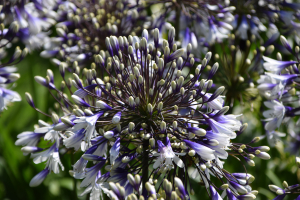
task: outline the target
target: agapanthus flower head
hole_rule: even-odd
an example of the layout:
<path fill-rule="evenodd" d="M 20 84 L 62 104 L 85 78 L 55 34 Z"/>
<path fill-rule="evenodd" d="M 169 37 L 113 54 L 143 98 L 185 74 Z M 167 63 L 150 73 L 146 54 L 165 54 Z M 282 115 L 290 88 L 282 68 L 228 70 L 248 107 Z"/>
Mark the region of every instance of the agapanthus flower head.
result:
<path fill-rule="evenodd" d="M 258 100 L 258 91 L 255 84 L 260 74 L 264 73 L 264 68 L 267 68 L 271 71 L 277 71 L 284 68 L 285 66 L 295 64 L 295 61 L 283 62 L 285 61 L 275 63 L 279 66 L 276 68 L 271 67 L 275 61 L 269 58 L 272 54 L 277 46 L 276 41 L 280 35 L 277 31 L 266 37 L 262 37 L 266 40 L 261 39 L 259 43 L 257 40 L 258 36 L 253 35 L 250 37 L 249 30 L 244 31 L 246 35 L 243 39 L 238 35 L 236 30 L 230 34 L 227 34 L 228 38 L 222 42 L 214 44 L 213 49 L 219 52 L 213 57 L 214 61 L 219 62 L 221 67 L 220 70 L 222 72 L 217 74 L 215 84 L 224 86 L 225 90 L 224 95 L 226 95 L 226 100 L 225 104 L 233 107 L 233 106 L 238 104 L 243 106 L 248 104 L 252 111 L 253 110 L 257 109 L 254 102 Z M 230 7 L 237 4 L 243 7 L 241 4 L 249 4 L 250 2 L 231 1 L 228 5 Z M 243 13 L 242 10 L 234 10 L 231 12 Z M 268 60 L 268 62 L 263 64 L 263 60 Z M 240 23 L 239 17 L 235 18 Z M 250 12 L 248 8 L 246 12 Z M 218 50 L 222 49 L 222 51 Z"/>
<path fill-rule="evenodd" d="M 21 0 L 16 1 L 5 1 L 1 8 L 0 13 L 1 16 L 0 21 L 4 27 L 9 26 L 14 23 L 18 23 L 18 29 L 12 33 L 7 31 L 7 29 L 3 29 L 6 31 L 1 31 L 0 35 L 6 39 L 10 42 L 14 39 L 19 39 L 26 46 L 29 51 L 39 48 L 41 48 L 45 41 L 47 41 L 50 27 L 55 24 L 56 13 L 54 10 L 55 6 L 58 6 L 56 1 L 44 1 L 36 0 L 38 1 Z"/>
<path fill-rule="evenodd" d="M 99 51 L 106 49 L 105 41 L 104 38 L 111 35 L 122 36 L 134 35 L 141 33 L 142 29 L 152 25 L 145 14 L 145 7 L 143 1 L 123 1 L 119 0 L 107 1 L 102 0 L 100 1 L 81 1 L 80 3 L 76 1 L 67 1 L 60 4 L 57 11 L 59 24 L 57 23 L 56 28 L 57 36 L 50 39 L 44 46 L 45 50 L 41 54 L 42 57 L 50 58 L 55 57 L 54 63 L 59 64 L 58 60 L 72 64 L 76 61 L 75 69 L 77 65 L 82 66 L 86 64 L 90 64 L 95 55 L 99 54 Z"/>
<path fill-rule="evenodd" d="M 238 103 L 243 106 L 246 105 L 251 105 L 253 108 L 253 102 L 257 99 L 258 95 L 258 91 L 255 87 L 255 81 L 259 78 L 258 74 L 263 72 L 263 67 L 261 63 L 262 57 L 269 55 L 274 51 L 274 45 L 271 44 L 277 37 L 275 36 L 265 42 L 265 43 L 257 45 L 257 43 L 252 40 L 247 40 L 243 42 L 237 37 L 232 33 L 227 40 L 222 43 L 216 44 L 215 45 L 216 48 L 221 48 L 222 50 L 220 54 L 216 54 L 213 59 L 219 62 L 221 66 L 220 71 L 223 72 L 216 75 L 217 85 L 222 85 L 226 88 L 224 94 L 226 97 L 226 105 L 230 105 L 232 107 Z"/>
<path fill-rule="evenodd" d="M 20 78 L 20 74 L 16 73 L 17 69 L 17 68 L 12 65 L 14 65 L 22 61 L 29 51 L 25 48 L 22 50 L 18 47 L 15 48 L 15 52 L 14 53 L 11 57 L 7 58 L 8 54 L 6 52 L 6 46 L 10 46 L 10 42 L 2 38 L 0 38 L 0 46 L 2 43 L 2 47 L 0 47 L 0 112 L 4 110 L 11 102 L 20 101 L 21 99 L 20 95 L 16 92 L 10 89 L 13 87 L 13 83 L 19 79 Z"/>
<path fill-rule="evenodd" d="M 235 30 L 236 36 L 243 40 L 246 40 L 252 37 L 257 38 L 261 40 L 264 38 L 262 33 L 266 33 L 267 37 L 271 37 L 275 33 L 279 31 L 283 31 L 287 33 L 292 32 L 291 29 L 294 30 L 298 28 L 293 21 L 297 19 L 297 13 L 299 9 L 299 3 L 290 3 L 286 1 L 276 0 L 260 0 L 255 2 L 247 1 L 231 0 L 229 4 L 237 9 L 234 11 L 235 19 L 232 24 Z M 287 28 L 290 31 L 286 31 Z"/>
<path fill-rule="evenodd" d="M 167 40 L 160 39 L 158 28 L 149 34 L 147 30 L 143 30 L 141 38 L 137 37 L 110 36 L 105 39 L 107 53 L 96 55 L 92 69 L 83 69 L 83 75 L 78 70 L 68 82 L 63 82 L 61 89 L 55 86 L 53 74 L 49 69 L 46 78 L 36 76 L 36 81 L 53 92 L 58 94 L 56 98 L 62 110 L 60 117 L 54 113 L 46 115 L 52 118 L 53 125 L 40 122 L 40 127 L 29 133 L 23 133 L 19 136 L 18 145 L 31 145 L 22 148 L 25 153 L 30 153 L 37 163 L 47 161 L 46 169 L 35 177 L 32 186 L 36 186 L 52 171 L 56 173 L 63 168 L 57 154 L 61 148 L 73 149 L 82 157 L 72 166 L 71 175 L 77 179 L 83 179 L 80 187 L 87 187 L 85 192 L 96 198 L 99 191 L 106 193 L 110 199 L 123 199 L 127 196 L 154 199 L 163 196 L 167 199 L 189 199 L 194 190 L 189 183 L 191 178 L 199 179 L 211 193 L 212 200 L 219 196 L 218 191 L 227 190 L 230 198 L 236 197 L 241 199 L 250 198 L 254 199 L 258 191 L 253 191 L 249 185 L 255 178 L 247 173 L 230 173 L 222 167 L 229 155 L 240 155 L 250 166 L 256 165 L 252 159 L 256 156 L 263 159 L 269 159 L 268 148 L 251 146 L 258 138 L 253 139 L 248 145 L 231 142 L 246 129 L 247 124 L 242 125 L 235 115 L 225 115 L 229 108 L 223 106 L 222 93 L 225 87 L 220 87 L 211 92 L 213 85 L 212 79 L 218 68 L 218 63 L 214 64 L 206 79 L 201 79 L 201 74 L 208 64 L 212 56 L 210 51 L 196 68 L 194 59 L 188 50 L 178 49 L 174 42 L 175 30 L 171 27 Z M 50 141 L 51 147 L 44 149 L 38 149 L 38 139 Z M 41 112 L 36 108 L 32 99 L 28 93 L 27 100 L 31 106 Z M 213 183 L 209 176 L 215 176 L 223 182 Z M 67 74 L 61 66 L 61 75 L 65 81 Z M 186 170 L 190 167 L 194 168 L 193 173 L 189 174 Z M 65 93 L 67 88 L 70 92 L 71 100 Z M 157 180 L 161 176 L 166 178 L 161 182 Z M 195 74 L 190 74 L 194 66 Z"/>
<path fill-rule="evenodd" d="M 289 135 L 292 139 L 288 149 L 293 153 L 297 152 L 299 148 L 298 141 L 299 130 L 291 127 L 294 127 L 299 119 L 300 112 L 299 103 L 299 78 L 300 74 L 298 69 L 297 64 L 299 64 L 299 52 L 298 48 L 292 49 L 290 45 L 284 36 L 280 37 L 282 44 L 291 54 L 295 56 L 295 61 L 282 61 L 282 57 L 280 53 L 277 54 L 277 60 L 272 59 L 267 57 L 264 57 L 265 62 L 264 67 L 267 72 L 263 75 L 260 76 L 258 88 L 261 95 L 268 99 L 264 103 L 268 110 L 263 112 L 263 114 L 266 119 L 265 129 L 270 140 L 272 144 L 274 140 L 278 140 L 280 135 L 284 137 L 284 134 L 274 131 L 279 129 L 283 123 L 287 125 L 288 129 Z"/>
<path fill-rule="evenodd" d="M 180 1 L 159 1 L 160 3 L 164 2 L 160 8 L 156 6 L 157 1 L 149 2 L 152 7 L 154 19 L 153 25 L 158 28 L 163 33 L 170 28 L 170 23 L 175 24 L 176 34 L 176 41 L 180 42 L 182 48 L 187 48 L 188 43 L 191 43 L 191 47 L 192 53 L 198 56 L 202 56 L 202 53 L 207 53 L 213 44 L 223 41 L 228 35 L 232 29 L 231 23 L 234 17 L 231 13 L 234 9 L 234 7 L 228 7 L 224 1 L 214 0 L 216 1 L 196 0 L 182 0 Z"/>

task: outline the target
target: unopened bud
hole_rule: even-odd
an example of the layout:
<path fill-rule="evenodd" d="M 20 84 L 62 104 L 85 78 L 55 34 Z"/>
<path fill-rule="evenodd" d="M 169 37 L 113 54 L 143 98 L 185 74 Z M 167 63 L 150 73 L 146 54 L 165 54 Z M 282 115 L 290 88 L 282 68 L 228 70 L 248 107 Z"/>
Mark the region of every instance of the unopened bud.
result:
<path fill-rule="evenodd" d="M 132 132 L 134 130 L 135 126 L 136 125 L 132 122 L 130 122 L 128 126 L 129 131 Z"/>
<path fill-rule="evenodd" d="M 188 153 L 188 155 L 192 157 L 195 156 L 196 153 L 195 150 L 190 150 Z"/>
<path fill-rule="evenodd" d="M 229 188 L 229 185 L 227 184 L 223 184 L 220 188 L 223 190 L 225 190 Z"/>
<path fill-rule="evenodd" d="M 26 92 L 25 94 L 25 98 L 28 103 L 31 107 L 35 108 L 35 106 L 31 95 L 29 94 L 31 93 Z"/>
<path fill-rule="evenodd" d="M 285 181 L 283 181 L 283 185 L 286 189 L 287 188 L 289 187 L 287 182 Z"/>
<path fill-rule="evenodd" d="M 148 112 L 152 114 L 153 112 L 153 106 L 149 103 L 147 106 L 147 108 Z"/>

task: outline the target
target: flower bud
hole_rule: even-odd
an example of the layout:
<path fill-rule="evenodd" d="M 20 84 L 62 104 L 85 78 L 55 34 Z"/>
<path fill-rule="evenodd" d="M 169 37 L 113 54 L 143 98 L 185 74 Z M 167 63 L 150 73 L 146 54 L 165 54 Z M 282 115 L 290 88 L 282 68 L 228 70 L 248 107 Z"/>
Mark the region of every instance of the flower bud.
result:
<path fill-rule="evenodd" d="M 102 109 L 110 110 L 113 108 L 104 102 L 100 100 L 99 99 L 96 103 L 96 106 Z"/>
<path fill-rule="evenodd" d="M 255 166 L 255 162 L 254 161 L 249 159 L 247 162 L 250 166 Z"/>
<path fill-rule="evenodd" d="M 121 112 L 117 112 L 113 117 L 112 119 L 112 123 L 115 124 L 119 123 L 121 118 L 121 114 L 123 114 Z"/>
<path fill-rule="evenodd" d="M 130 122 L 128 126 L 129 132 L 132 132 L 134 130 L 135 126 L 136 125 L 132 122 Z"/>
<path fill-rule="evenodd" d="M 150 114 L 154 113 L 153 112 L 153 107 L 150 103 L 147 105 L 147 109 Z"/>
<path fill-rule="evenodd" d="M 192 45 L 189 43 L 187 46 L 187 54 L 189 55 L 190 54 L 192 49 Z"/>
<path fill-rule="evenodd" d="M 180 90 L 180 94 L 183 96 L 185 94 L 185 90 L 184 87 L 181 87 Z"/>
<path fill-rule="evenodd" d="M 15 21 L 11 23 L 9 29 L 10 29 L 15 33 L 17 33 L 19 30 L 19 25 L 17 21 Z"/>
<path fill-rule="evenodd" d="M 227 184 L 223 184 L 220 188 L 223 190 L 225 190 L 229 188 L 229 185 Z"/>
<path fill-rule="evenodd" d="M 165 80 L 163 79 L 161 79 L 158 83 L 159 86 L 163 86 L 165 84 Z"/>
<path fill-rule="evenodd" d="M 172 125 L 173 129 L 173 130 L 177 130 L 178 126 L 177 128 L 178 124 L 177 121 L 173 121 Z"/>
<path fill-rule="evenodd" d="M 160 129 L 163 134 L 166 130 L 166 122 L 162 121 L 160 124 Z"/>
<path fill-rule="evenodd" d="M 293 53 L 293 50 L 292 50 L 290 45 L 285 37 L 281 35 L 280 38 L 280 40 L 282 44 L 286 49 L 292 53 Z"/>
<path fill-rule="evenodd" d="M 164 64 L 164 60 L 161 58 L 159 58 L 158 63 L 158 71 L 161 72 L 163 71 Z"/>
<path fill-rule="evenodd" d="M 129 101 L 129 105 L 132 107 L 136 106 L 135 105 L 134 99 L 131 95 L 128 100 Z"/>
<path fill-rule="evenodd" d="M 285 193 L 284 190 L 280 189 L 276 191 L 277 196 L 278 195 L 281 195 Z"/>
<path fill-rule="evenodd" d="M 285 181 L 283 181 L 283 185 L 286 189 L 287 188 L 289 187 L 287 182 Z"/>
<path fill-rule="evenodd" d="M 255 143 L 259 141 L 260 141 L 260 137 L 256 137 L 249 143 Z"/>
<path fill-rule="evenodd" d="M 276 55 L 276 59 L 279 61 L 282 61 L 282 55 L 278 52 Z"/>
<path fill-rule="evenodd" d="M 137 97 L 135 99 L 135 104 L 137 107 L 140 103 L 140 99 L 141 98 Z"/>
<path fill-rule="evenodd" d="M 159 112 L 161 112 L 163 108 L 163 102 L 159 102 L 157 106 L 158 113 Z"/>
<path fill-rule="evenodd" d="M 53 113 L 52 112 L 51 118 L 54 124 L 55 124 L 59 123 L 59 118 L 57 114 Z"/>
<path fill-rule="evenodd" d="M 204 68 L 207 64 L 207 59 L 205 57 L 202 61 L 202 66 L 204 66 Z"/>
<path fill-rule="evenodd" d="M 154 138 L 150 138 L 149 141 L 150 146 L 153 150 L 155 147 L 155 139 Z"/>
<path fill-rule="evenodd" d="M 275 185 L 269 185 L 269 189 L 274 192 L 275 192 L 279 189 L 281 189 L 281 188 Z"/>
<path fill-rule="evenodd" d="M 188 155 L 192 157 L 195 156 L 196 153 L 195 150 L 190 150 L 188 153 Z"/>
<path fill-rule="evenodd" d="M 169 57 L 170 53 L 170 49 L 167 45 L 164 49 L 164 57 L 167 58 Z M 179 56 L 178 55 L 178 57 L 179 57 Z"/>
<path fill-rule="evenodd" d="M 67 118 L 63 117 L 61 117 L 61 121 L 66 125 L 70 127 L 73 127 L 74 125 L 74 123 Z"/>
<path fill-rule="evenodd" d="M 104 137 L 108 139 L 110 139 L 114 136 L 114 132 L 112 131 L 108 131 L 104 133 Z"/>
<path fill-rule="evenodd" d="M 209 141 L 208 139 L 208 144 L 212 146 L 216 146 L 220 144 L 219 143 L 216 139 L 210 139 Z"/>
<path fill-rule="evenodd" d="M 26 92 L 25 94 L 25 98 L 29 105 L 33 108 L 35 108 L 35 106 L 31 95 L 29 94 L 31 93 Z"/>
<path fill-rule="evenodd" d="M 204 164 L 200 164 L 200 169 L 203 171 L 205 171 L 206 167 L 206 165 Z"/>
<path fill-rule="evenodd" d="M 75 95 L 72 95 L 71 97 L 76 104 L 84 107 L 90 107 L 90 105 L 82 99 L 79 97 Z"/>
<path fill-rule="evenodd" d="M 271 158 L 269 154 L 265 152 L 261 152 L 258 154 L 255 155 L 260 158 L 265 160 L 269 160 Z"/>
<path fill-rule="evenodd" d="M 142 76 L 140 75 L 139 74 L 138 80 L 138 84 L 141 85 L 142 85 L 144 81 Z"/>

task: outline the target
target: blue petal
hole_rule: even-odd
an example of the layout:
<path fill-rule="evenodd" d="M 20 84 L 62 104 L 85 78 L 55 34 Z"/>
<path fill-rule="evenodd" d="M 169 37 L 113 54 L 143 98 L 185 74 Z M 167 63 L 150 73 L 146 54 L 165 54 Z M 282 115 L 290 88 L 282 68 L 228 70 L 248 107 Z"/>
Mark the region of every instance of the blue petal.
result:
<path fill-rule="evenodd" d="M 80 89 L 74 92 L 74 95 L 79 96 L 77 97 L 84 98 L 88 93 L 84 90 L 92 91 L 90 90 L 96 89 L 94 88 L 98 85 L 97 84 L 94 84 L 90 85 L 86 87 L 83 88 L 86 90 Z"/>
<path fill-rule="evenodd" d="M 111 149 L 110 150 L 110 162 L 112 165 L 117 157 L 118 157 L 120 149 L 120 138 L 118 138 L 115 142 Z"/>

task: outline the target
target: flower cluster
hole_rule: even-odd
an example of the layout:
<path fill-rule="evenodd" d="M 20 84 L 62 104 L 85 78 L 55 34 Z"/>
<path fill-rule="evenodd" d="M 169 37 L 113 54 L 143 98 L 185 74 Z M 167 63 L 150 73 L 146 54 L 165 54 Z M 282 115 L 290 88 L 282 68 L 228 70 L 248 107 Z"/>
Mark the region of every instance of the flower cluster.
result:
<path fill-rule="evenodd" d="M 284 189 L 280 188 L 279 186 L 273 185 L 269 185 L 270 190 L 274 192 L 278 195 L 274 200 L 281 200 L 285 198 L 287 196 L 285 195 L 292 194 L 299 194 L 299 189 L 300 185 L 298 184 L 289 186 L 287 182 L 285 180 L 282 185 L 284 186 Z M 294 200 L 299 200 L 300 198 L 300 194 L 299 196 Z"/>
<path fill-rule="evenodd" d="M 14 52 L 11 57 L 7 52 L 12 45 L 11 42 L 14 38 L 17 32 L 19 32 L 19 26 L 17 22 L 12 22 L 8 28 L 5 28 L 3 23 L 0 24 L 1 28 L 0 35 L 0 112 L 3 111 L 10 102 L 20 101 L 22 99 L 18 93 L 11 90 L 9 85 L 10 85 L 20 78 L 20 74 L 14 72 L 18 69 L 12 65 L 17 64 L 24 59 L 28 52 L 27 48 L 24 48 L 23 51 L 18 47 L 16 47 Z"/>
<path fill-rule="evenodd" d="M 234 26 L 236 36 L 243 40 L 253 37 L 263 40 L 262 32 L 263 33 L 270 37 L 279 31 L 283 31 L 287 33 L 295 30 L 296 25 L 294 21 L 298 19 L 298 12 L 300 7 L 300 3 L 290 3 L 284 0 L 266 0 L 250 1 L 246 1 L 230 0 L 230 6 L 235 6 L 235 19 L 232 24 L 233 28 Z"/>
<path fill-rule="evenodd" d="M 77 65 L 84 66 L 91 63 L 95 55 L 99 54 L 99 50 L 105 50 L 106 47 L 104 38 L 112 35 L 121 36 L 135 35 L 141 33 L 142 28 L 149 28 L 151 25 L 149 18 L 145 14 L 145 9 L 142 5 L 142 2 L 125 0 L 125 1 L 118 0 L 108 1 L 101 0 L 99 1 L 83 1 L 79 2 L 75 1 L 62 1 L 58 7 L 57 14 L 58 22 L 56 25 L 56 30 L 57 36 L 51 38 L 45 43 L 44 48 L 45 50 L 41 52 L 41 56 L 47 58 L 55 57 L 52 61 L 59 66 L 60 61 L 66 62 L 72 65 L 75 61 L 75 70 Z M 145 22 L 149 21 L 148 24 Z"/>
<path fill-rule="evenodd" d="M 190 42 L 192 45 L 192 51 L 194 54 L 199 55 L 208 51 L 212 44 L 223 41 L 228 35 L 233 28 L 231 24 L 235 17 L 231 13 L 235 8 L 232 6 L 228 6 L 228 2 L 220 1 L 218 0 L 214 1 L 192 0 L 184 0 L 182 1 L 166 1 L 160 9 L 154 13 L 154 26 L 160 29 L 162 32 L 170 26 L 170 22 L 174 24 L 177 31 L 176 35 L 176 39 L 181 41 L 181 45 L 185 48 Z M 158 3 L 155 0 L 152 4 Z"/>
<path fill-rule="evenodd" d="M 34 76 L 35 81 L 47 90 L 55 100 L 47 103 L 46 111 L 37 107 L 29 93 L 25 93 L 25 98 L 29 105 L 49 120 L 39 120 L 32 131 L 25 131 L 18 135 L 15 144 L 22 147 L 23 155 L 29 155 L 35 164 L 45 163 L 45 169 L 32 178 L 29 186 L 34 187 L 40 185 L 49 174 L 66 170 L 74 180 L 74 191 L 80 179 L 81 196 L 87 195 L 92 200 L 107 198 L 125 200 L 149 199 L 188 200 L 196 192 L 195 183 L 207 191 L 210 200 L 248 200 L 255 199 L 258 191 L 252 189 L 254 177 L 248 173 L 244 163 L 255 167 L 254 157 L 269 160 L 267 141 L 273 149 L 273 154 L 277 149 L 282 157 L 273 159 L 266 168 L 268 178 L 272 175 L 268 170 L 290 169 L 293 174 L 300 166 L 299 150 L 300 144 L 300 98 L 300 47 L 300 2 L 288 0 L 128 0 L 13 0 L 0 2 L 0 113 L 13 102 L 21 100 L 20 94 L 12 90 L 21 76 L 17 72 L 18 65 L 30 51 L 32 61 L 35 56 L 49 59 L 56 68 L 48 69 L 46 77 Z M 287 196 L 300 195 L 299 184 L 290 186 L 284 180 L 282 189 L 275 177 L 269 189 L 277 194 L 274 200 L 283 199 Z M 285 151 L 296 157 L 296 166 L 290 167 L 290 160 L 285 159 Z M 71 155 L 72 165 L 68 166 L 64 161 Z M 257 142 L 264 138 L 268 139 L 260 146 L 255 146 Z M 235 160 L 234 167 L 226 167 Z M 269 199 L 274 194 L 265 192 Z M 254 137 L 260 135 L 263 130 L 266 136 Z M 280 140 L 287 135 L 287 140 Z M 263 184 L 270 184 L 267 179 Z"/>
<path fill-rule="evenodd" d="M 47 40 L 48 31 L 51 25 L 55 24 L 55 13 L 52 9 L 56 6 L 56 1 L 35 1 L 19 0 L 17 1 L 4 1 L 0 7 L 0 80 L 0 112 L 7 106 L 9 102 L 20 101 L 21 99 L 20 95 L 10 89 L 9 84 L 13 83 L 20 78 L 20 74 L 16 73 L 17 69 L 14 65 L 22 61 L 28 52 L 41 47 L 44 41 Z M 20 42 L 27 47 L 22 51 L 19 46 L 14 46 L 15 42 Z M 14 53 L 10 55 L 8 52 L 10 51 L 15 47 Z"/>
<path fill-rule="evenodd" d="M 16 92 L 11 90 L 8 86 L 13 83 L 18 79 L 21 77 L 18 73 L 15 73 L 17 69 L 13 66 L 12 65 L 16 64 L 21 61 L 26 55 L 28 50 L 26 48 L 22 50 L 18 47 L 17 47 L 12 57 L 6 62 L 0 63 L 0 112 L 3 111 L 10 102 L 20 101 L 21 99 L 20 95 Z M 5 60 L 6 56 L 6 52 L 5 52 L 4 48 L 0 49 L 0 61 Z"/>
<path fill-rule="evenodd" d="M 200 65 L 195 66 L 195 60 L 191 54 L 191 44 L 187 44 L 187 49 L 177 49 L 175 42 L 175 28 L 168 30 L 168 40 L 160 39 L 158 29 L 153 30 L 150 35 L 147 30 L 142 30 L 142 37 L 133 36 L 105 37 L 106 52 L 96 55 L 90 69 L 76 70 L 72 78 L 68 78 L 67 63 L 60 62 L 60 72 L 63 79 L 60 89 L 55 86 L 53 73 L 48 69 L 46 78 L 38 76 L 34 79 L 49 90 L 61 108 L 60 113 L 47 114 L 36 107 L 29 93 L 25 94 L 28 102 L 34 109 L 52 118 L 52 125 L 40 120 L 37 128 L 33 131 L 20 133 L 16 145 L 23 145 L 22 152 L 30 154 L 36 164 L 46 162 L 46 168 L 30 181 L 31 186 L 38 186 L 50 172 L 58 173 L 64 168 L 60 160 L 61 152 L 72 151 L 80 155 L 80 159 L 74 164 L 70 174 L 76 179 L 83 179 L 80 186 L 86 188 L 82 195 L 90 192 L 91 199 L 97 199 L 104 192 L 110 199 L 160 199 L 189 199 L 194 192 L 191 184 L 191 178 L 201 182 L 210 194 L 211 199 L 222 199 L 218 192 L 223 191 L 230 200 L 241 199 L 255 199 L 257 192 L 250 187 L 255 178 L 248 173 L 230 173 L 222 167 L 229 156 L 237 158 L 240 163 L 246 162 L 251 166 L 255 165 L 253 158 L 269 159 L 268 146 L 252 147 L 253 143 L 257 142 L 260 138 L 255 138 L 247 144 L 233 143 L 232 140 L 243 133 L 247 126 L 239 121 L 236 115 L 224 115 L 228 110 L 221 95 L 225 88 L 221 86 L 212 92 L 213 84 L 212 80 L 219 67 L 218 63 L 214 64 L 205 78 L 200 78 L 207 67 L 212 55 L 208 52 Z M 49 141 L 50 147 L 40 149 L 40 141 Z M 219 183 L 212 180 L 211 176 L 217 177 Z M 191 173 L 187 168 L 192 168 Z M 69 90 L 70 96 L 66 95 Z M 190 73 L 195 69 L 194 74 Z M 164 177 L 162 181 L 159 177 Z"/>
<path fill-rule="evenodd" d="M 268 109 L 262 113 L 265 118 L 265 127 L 268 141 L 271 146 L 275 146 L 278 141 L 280 141 L 280 137 L 287 136 L 277 130 L 283 128 L 282 123 L 286 124 L 287 131 L 291 140 L 287 149 L 289 151 L 297 156 L 299 151 L 299 130 L 297 127 L 299 120 L 300 111 L 299 106 L 299 93 L 298 89 L 299 85 L 299 77 L 300 75 L 298 66 L 299 62 L 299 48 L 297 45 L 294 51 L 284 36 L 281 36 L 280 39 L 283 46 L 293 55 L 294 55 L 297 61 L 283 61 L 280 53 L 277 53 L 277 60 L 267 57 L 263 57 L 264 61 L 265 61 L 263 65 L 266 71 L 265 74 L 260 76 L 258 88 L 262 96 L 263 96 L 268 100 L 263 103 Z M 277 200 L 284 199 L 287 194 L 299 194 L 299 184 L 289 186 L 284 180 L 283 185 L 286 189 L 283 189 L 275 185 L 269 185 L 269 188 L 278 195 L 275 199 Z M 299 168 L 299 158 L 296 156 L 296 162 Z M 300 195 L 296 198 L 299 199 Z"/>
<path fill-rule="evenodd" d="M 47 32 L 51 26 L 55 24 L 56 15 L 57 15 L 54 9 L 57 4 L 55 0 L 44 1 L 40 0 L 31 1 L 27 0 L 19 0 L 15 1 L 5 1 L 1 8 L 0 16 L 0 22 L 3 23 L 3 26 L 9 25 L 13 23 L 18 23 L 19 28 L 13 32 L 2 31 L 0 35 L 10 42 L 15 38 L 19 39 L 26 46 L 29 51 L 42 47 L 43 43 L 47 40 L 49 32 Z"/>
<path fill-rule="evenodd" d="M 297 102 L 299 99 L 299 95 L 297 89 L 299 82 L 299 71 L 297 67 L 298 61 L 283 61 L 281 56 L 278 52 L 277 56 L 277 60 L 272 59 L 268 57 L 262 57 L 266 61 L 263 65 L 266 71 L 264 75 L 262 75 L 258 81 L 258 88 L 260 92 L 268 101 L 263 102 L 268 109 L 268 110 L 263 112 L 263 116 L 266 118 L 265 129 L 268 133 L 269 141 L 271 141 L 271 145 L 275 145 L 272 142 L 278 141 L 279 137 L 283 135 L 275 131 L 277 129 L 281 126 L 282 122 L 288 123 L 290 127 L 298 117 L 296 117 L 300 114 L 299 109 L 299 105 Z M 295 53 L 291 48 L 285 37 L 281 36 L 281 41 L 284 46 L 294 55 L 298 58 L 299 47 L 295 48 Z M 297 131 L 296 129 L 293 130 Z"/>

